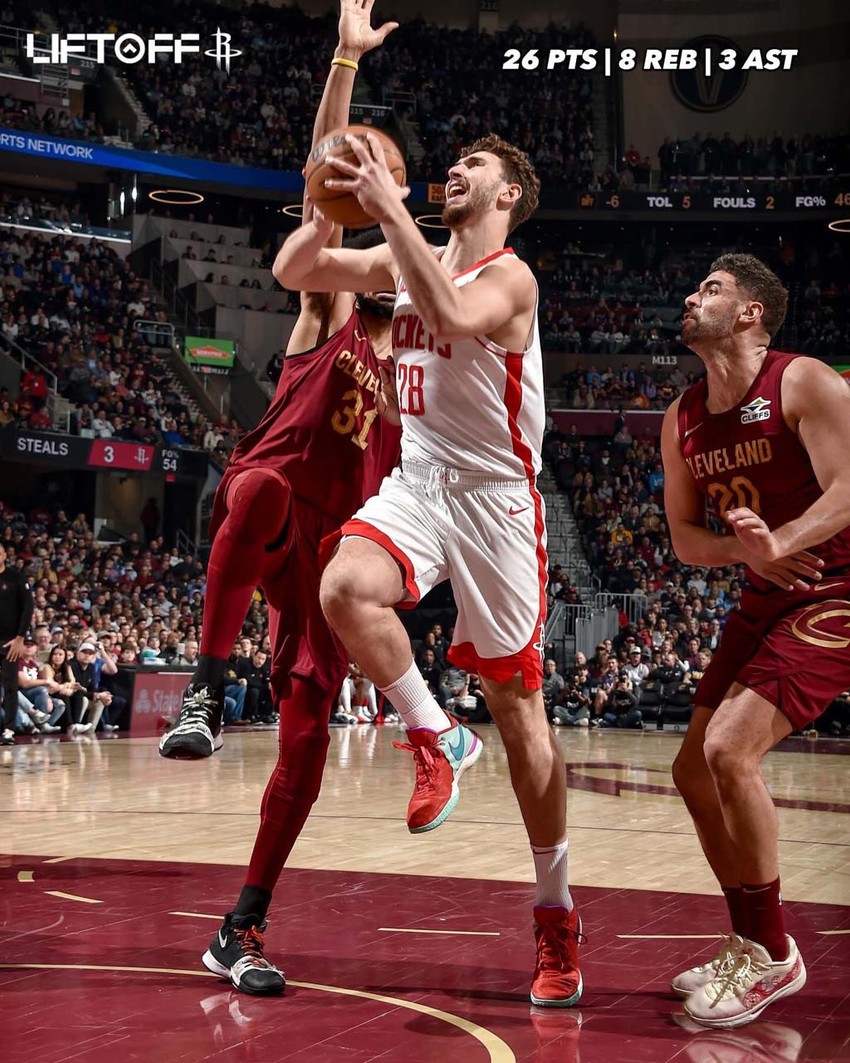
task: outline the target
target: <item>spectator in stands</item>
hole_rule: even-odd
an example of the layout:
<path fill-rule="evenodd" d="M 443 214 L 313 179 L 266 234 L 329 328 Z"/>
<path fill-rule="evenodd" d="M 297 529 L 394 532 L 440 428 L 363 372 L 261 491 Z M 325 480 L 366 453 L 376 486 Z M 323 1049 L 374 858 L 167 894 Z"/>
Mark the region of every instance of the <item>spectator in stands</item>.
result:
<path fill-rule="evenodd" d="M 431 651 L 434 657 L 434 666 L 441 672 L 446 669 L 445 654 L 437 644 L 437 637 L 433 630 L 425 634 L 422 642 L 416 651 L 415 657 L 419 666 L 423 666 L 426 651 Z"/>
<path fill-rule="evenodd" d="M 19 696 L 19 704 L 37 729 L 47 733 L 59 730 L 54 724 L 64 714 L 65 706 L 61 700 L 54 701 L 47 686 L 40 676 L 40 665 L 36 658 L 36 640 L 29 632 L 24 638 L 23 651 L 17 662 Z"/>
<path fill-rule="evenodd" d="M 52 644 L 50 628 L 48 624 L 40 623 L 34 627 L 33 633 L 35 640 L 35 658 L 40 665 L 44 665 L 49 659 Z M 36 592 L 35 604 L 37 608 L 41 607 L 39 596 Z"/>
<path fill-rule="evenodd" d="M 441 670 L 437 664 L 434 649 L 426 648 L 423 653 L 421 662 L 419 666 L 420 673 L 427 684 L 431 693 L 436 697 L 439 696 L 440 688 Z"/>
<path fill-rule="evenodd" d="M 557 663 L 553 658 L 544 659 L 542 688 L 545 707 L 551 719 L 554 707 L 560 703 L 562 693 L 565 686 L 564 678 L 557 670 Z"/>
<path fill-rule="evenodd" d="M 619 663 L 616 658 L 609 655 L 606 650 L 604 665 L 601 669 L 595 683 L 596 689 L 594 697 L 594 718 L 599 718 L 605 709 L 611 692 L 618 681 L 619 673 Z"/>
<path fill-rule="evenodd" d="M 112 697 L 108 692 L 97 692 L 94 664 L 97 648 L 92 641 L 82 641 L 69 665 L 76 684 L 75 693 L 71 696 L 68 708 L 68 733 L 73 736 L 95 730 L 105 707 L 111 703 Z M 88 720 L 84 722 L 83 716 L 89 716 Z"/>
<path fill-rule="evenodd" d="M 642 684 L 648 676 L 650 669 L 646 659 L 650 657 L 649 650 L 642 651 L 640 646 L 635 645 L 629 650 L 628 662 L 624 670 L 634 692 L 639 697 Z"/>
<path fill-rule="evenodd" d="M 246 679 L 246 692 L 244 717 L 253 722 L 260 721 L 266 723 L 275 722 L 272 706 L 270 684 L 270 668 L 266 654 L 262 649 L 254 648 L 250 657 L 242 657 L 237 664 L 239 677 Z"/>
<path fill-rule="evenodd" d="M 54 644 L 49 648 L 46 662 L 40 668 L 39 679 L 50 695 L 53 703 L 53 712 L 47 724 L 54 725 L 64 716 L 71 698 L 77 691 L 76 681 L 70 667 L 68 651 L 63 646 Z M 42 730 L 48 730 L 47 726 Z M 56 730 L 62 729 L 56 726 Z"/>

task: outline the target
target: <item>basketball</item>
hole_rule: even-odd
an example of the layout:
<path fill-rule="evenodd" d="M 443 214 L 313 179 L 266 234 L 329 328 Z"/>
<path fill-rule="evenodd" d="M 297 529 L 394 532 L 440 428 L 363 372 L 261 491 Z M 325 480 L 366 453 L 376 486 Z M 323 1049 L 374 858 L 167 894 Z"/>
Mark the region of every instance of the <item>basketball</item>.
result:
<path fill-rule="evenodd" d="M 371 132 L 383 147 L 388 167 L 398 186 L 404 185 L 406 178 L 406 168 L 398 146 L 386 133 L 369 126 L 355 124 L 338 129 L 330 133 L 312 150 L 305 167 L 305 177 L 308 195 L 328 219 L 349 229 L 367 228 L 375 224 L 374 219 L 363 210 L 355 196 L 345 191 L 324 188 L 324 180 L 345 176 L 329 162 L 329 158 L 340 158 L 358 166 L 358 158 L 344 137 L 349 134 L 362 140 Z"/>

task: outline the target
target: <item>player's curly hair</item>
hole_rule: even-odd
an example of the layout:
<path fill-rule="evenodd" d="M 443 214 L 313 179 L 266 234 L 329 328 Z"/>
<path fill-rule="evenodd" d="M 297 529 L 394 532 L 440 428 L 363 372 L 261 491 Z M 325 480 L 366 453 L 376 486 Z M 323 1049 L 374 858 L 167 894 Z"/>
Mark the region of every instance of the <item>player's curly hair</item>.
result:
<path fill-rule="evenodd" d="M 540 181 L 526 153 L 504 140 L 496 134 L 490 134 L 461 149 L 461 158 L 477 152 L 488 152 L 499 157 L 502 161 L 506 180 L 510 183 L 518 183 L 522 189 L 522 195 L 511 210 L 509 231 L 513 230 L 528 218 L 537 209 L 539 201 Z"/>
<path fill-rule="evenodd" d="M 710 272 L 719 271 L 727 272 L 734 277 L 737 284 L 750 297 L 763 304 L 762 324 L 771 339 L 777 334 L 785 319 L 787 307 L 787 293 L 778 276 L 764 263 L 753 255 L 741 253 L 730 253 L 722 255 L 711 264 Z"/>

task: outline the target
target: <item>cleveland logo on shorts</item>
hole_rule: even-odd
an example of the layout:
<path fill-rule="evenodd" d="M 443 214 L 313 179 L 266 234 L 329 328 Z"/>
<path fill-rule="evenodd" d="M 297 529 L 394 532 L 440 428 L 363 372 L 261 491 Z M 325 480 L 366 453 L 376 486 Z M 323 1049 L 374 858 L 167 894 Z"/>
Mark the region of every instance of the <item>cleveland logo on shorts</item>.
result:
<path fill-rule="evenodd" d="M 850 646 L 850 602 L 838 600 L 829 600 L 822 602 L 818 602 L 805 609 L 792 623 L 792 633 L 803 641 L 823 649 L 844 649 Z M 845 619 L 833 624 L 827 623 L 838 616 Z M 826 631 L 827 625 L 832 629 Z"/>

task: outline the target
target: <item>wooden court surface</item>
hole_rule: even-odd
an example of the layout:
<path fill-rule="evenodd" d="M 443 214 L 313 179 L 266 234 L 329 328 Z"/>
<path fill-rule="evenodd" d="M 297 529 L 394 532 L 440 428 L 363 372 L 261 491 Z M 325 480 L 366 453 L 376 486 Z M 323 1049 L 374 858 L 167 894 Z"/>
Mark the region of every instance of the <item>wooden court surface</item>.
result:
<path fill-rule="evenodd" d="M 282 1001 L 249 999 L 202 975 L 199 958 L 218 918 L 237 895 L 256 831 L 260 799 L 277 754 L 275 731 L 227 733 L 224 748 L 207 762 L 171 762 L 158 757 L 154 739 L 48 740 L 0 750 L 4 945 L 0 951 L 0 1000 L 27 1033 L 28 1055 L 2 1053 L 5 1060 L 204 1060 L 428 1060 L 649 1061 L 850 1060 L 850 830 L 850 743 L 795 741 L 766 757 L 763 774 L 779 807 L 783 891 L 789 924 L 809 965 L 809 986 L 742 1031 L 693 1033 L 676 1024 L 676 1003 L 665 993 L 668 977 L 706 951 L 725 926 L 723 906 L 669 775 L 681 734 L 558 730 L 569 780 L 570 877 L 588 929 L 586 992 L 578 1014 L 529 1014 L 531 861 L 497 732 L 484 727 L 485 754 L 463 781 L 461 802 L 450 820 L 431 835 L 411 837 L 403 824 L 412 775 L 409 756 L 391 748 L 396 726 L 333 729 L 323 792 L 283 875 L 267 935 L 267 951 L 295 983 Z M 163 984 L 174 990 L 162 1018 L 182 1031 L 176 1042 L 156 1038 L 149 1019 L 163 1004 Z M 98 1031 L 104 992 L 109 997 L 117 1026 Z M 286 1044 L 271 1033 L 288 1029 Z"/>

